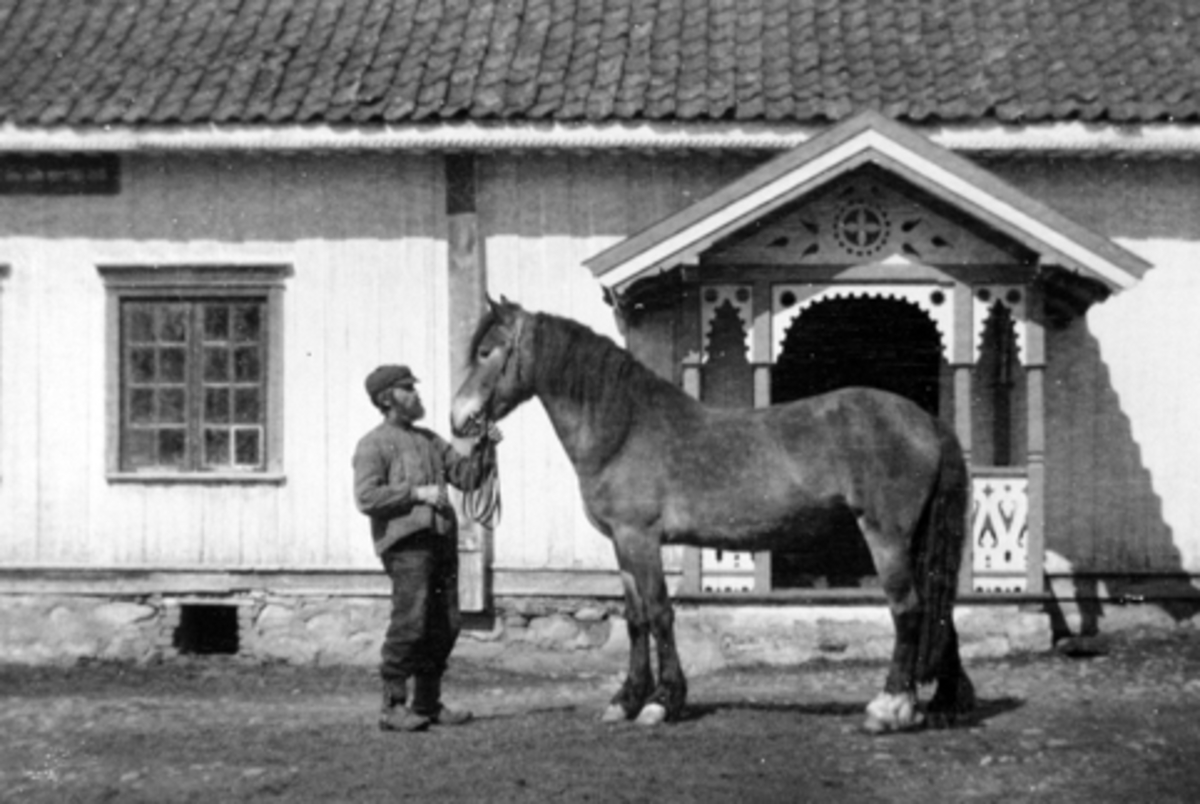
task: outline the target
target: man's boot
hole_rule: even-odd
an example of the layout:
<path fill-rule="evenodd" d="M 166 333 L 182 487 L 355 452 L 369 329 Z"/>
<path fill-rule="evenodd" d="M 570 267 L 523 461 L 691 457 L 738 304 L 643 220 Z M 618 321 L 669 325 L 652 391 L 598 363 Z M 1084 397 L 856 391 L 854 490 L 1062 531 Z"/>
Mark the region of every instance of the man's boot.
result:
<path fill-rule="evenodd" d="M 429 717 L 418 715 L 406 706 L 406 698 L 407 692 L 405 688 L 388 685 L 384 688 L 382 705 L 379 720 L 379 728 L 384 731 L 414 732 L 426 729 L 431 721 Z"/>
<path fill-rule="evenodd" d="M 435 724 L 444 725 L 463 725 L 473 718 L 471 711 L 447 707 L 441 703 L 441 676 L 415 676 L 411 710 L 417 715 L 426 717 Z"/>

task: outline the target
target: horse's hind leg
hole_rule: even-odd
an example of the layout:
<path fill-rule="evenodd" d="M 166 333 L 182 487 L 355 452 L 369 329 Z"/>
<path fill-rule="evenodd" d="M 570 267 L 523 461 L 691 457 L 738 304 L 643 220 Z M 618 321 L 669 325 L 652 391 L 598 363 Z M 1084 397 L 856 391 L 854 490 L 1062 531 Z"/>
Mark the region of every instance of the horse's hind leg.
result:
<path fill-rule="evenodd" d="M 868 704 L 864 729 L 872 734 L 917 729 L 924 725 L 924 719 L 917 708 L 918 700 L 915 673 L 916 652 L 920 625 L 920 615 L 917 609 L 897 611 L 897 607 L 893 604 L 892 616 L 895 629 L 895 644 L 884 691 Z"/>
<path fill-rule="evenodd" d="M 677 718 L 682 711 L 686 698 L 686 684 L 674 641 L 673 614 L 663 574 L 660 547 L 657 542 L 641 532 L 631 531 L 614 535 L 622 580 L 625 588 L 627 618 L 631 645 L 629 675 L 605 714 L 605 721 L 636 717 L 641 724 L 650 725 Z M 655 687 L 649 659 L 649 639 L 652 634 L 658 649 L 659 681 Z"/>
<path fill-rule="evenodd" d="M 895 630 L 895 642 L 884 691 L 868 704 L 864 729 L 872 734 L 917 729 L 923 725 L 924 720 L 918 709 L 916 669 L 921 622 L 920 605 L 911 573 L 902 551 L 895 548 L 899 540 L 886 541 L 881 530 L 865 517 L 860 517 L 859 524 L 870 548 L 889 604 Z"/>
<path fill-rule="evenodd" d="M 949 625 L 948 640 L 937 673 L 937 687 L 934 696 L 930 702 L 927 711 L 931 726 L 945 728 L 953 725 L 963 716 L 969 713 L 975 708 L 976 700 L 973 686 L 962 665 L 956 631 L 952 621 Z"/>

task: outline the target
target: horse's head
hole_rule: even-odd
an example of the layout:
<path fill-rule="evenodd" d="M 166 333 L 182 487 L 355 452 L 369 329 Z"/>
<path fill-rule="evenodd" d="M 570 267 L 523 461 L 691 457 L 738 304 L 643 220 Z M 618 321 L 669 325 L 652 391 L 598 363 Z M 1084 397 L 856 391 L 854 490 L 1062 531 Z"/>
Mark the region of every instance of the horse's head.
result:
<path fill-rule="evenodd" d="M 517 304 L 509 301 L 502 296 L 499 304 L 488 297 L 488 308 L 481 320 L 471 341 L 467 376 L 453 398 L 451 412 L 451 428 L 456 436 L 473 436 L 481 434 L 489 422 L 499 421 L 520 404 L 533 396 L 530 367 L 532 362 L 532 316 Z"/>

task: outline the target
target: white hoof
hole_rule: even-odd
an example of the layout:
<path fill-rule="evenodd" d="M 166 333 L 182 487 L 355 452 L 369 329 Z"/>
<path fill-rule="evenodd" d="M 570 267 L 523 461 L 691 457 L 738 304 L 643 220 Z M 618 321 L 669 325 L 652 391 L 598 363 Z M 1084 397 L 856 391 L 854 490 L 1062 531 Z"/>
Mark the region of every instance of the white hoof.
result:
<path fill-rule="evenodd" d="M 623 707 L 618 704 L 610 704 L 604 712 L 601 718 L 601 722 L 610 723 L 622 722 L 626 720 L 627 716 Z"/>
<path fill-rule="evenodd" d="M 915 693 L 905 693 L 897 694 L 881 693 L 866 707 L 867 717 L 863 726 L 864 730 L 873 734 L 912 730 L 919 728 L 924 724 L 924 717 L 916 708 L 917 701 Z"/>
<path fill-rule="evenodd" d="M 650 703 L 643 708 L 635 721 L 642 726 L 655 726 L 664 722 L 666 718 L 666 710 L 663 705 L 655 703 Z"/>

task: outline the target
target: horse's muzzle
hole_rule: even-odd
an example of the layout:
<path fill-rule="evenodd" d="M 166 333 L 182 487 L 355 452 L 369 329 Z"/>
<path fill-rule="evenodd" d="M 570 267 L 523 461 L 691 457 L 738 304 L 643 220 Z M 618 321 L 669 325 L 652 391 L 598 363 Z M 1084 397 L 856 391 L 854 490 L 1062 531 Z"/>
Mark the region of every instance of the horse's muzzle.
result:
<path fill-rule="evenodd" d="M 460 403 L 456 402 L 452 408 L 451 417 L 451 430 L 456 437 L 472 438 L 482 435 L 487 429 L 486 413 L 481 406 L 476 406 L 470 403 Z"/>

